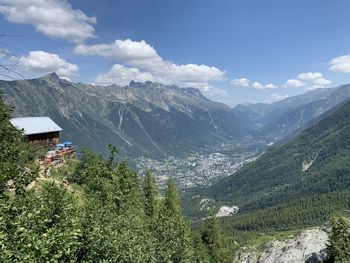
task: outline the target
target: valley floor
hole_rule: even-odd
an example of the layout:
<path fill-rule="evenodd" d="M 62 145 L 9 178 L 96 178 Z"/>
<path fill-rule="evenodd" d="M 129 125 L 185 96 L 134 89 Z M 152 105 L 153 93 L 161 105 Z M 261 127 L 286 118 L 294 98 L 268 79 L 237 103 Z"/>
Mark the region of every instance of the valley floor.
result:
<path fill-rule="evenodd" d="M 211 184 L 219 179 L 223 178 L 236 172 L 246 164 L 255 160 L 267 146 L 266 142 L 262 140 L 249 140 L 228 144 L 224 144 L 220 147 L 216 147 L 211 149 L 207 149 L 197 153 L 193 153 L 182 157 L 171 156 L 165 159 L 159 160 L 143 157 L 136 158 L 136 169 L 141 174 L 145 174 L 146 171 L 150 170 L 156 177 L 160 185 L 164 185 L 170 176 L 172 177 L 180 188 L 186 188 L 200 186 L 206 186 Z"/>

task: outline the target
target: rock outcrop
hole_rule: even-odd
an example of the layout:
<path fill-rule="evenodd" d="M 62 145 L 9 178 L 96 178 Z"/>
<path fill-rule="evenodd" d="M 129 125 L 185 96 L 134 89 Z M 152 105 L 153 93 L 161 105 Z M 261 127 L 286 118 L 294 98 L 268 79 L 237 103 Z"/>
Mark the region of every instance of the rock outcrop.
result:
<path fill-rule="evenodd" d="M 236 254 L 236 262 L 241 263 L 315 263 L 322 262 L 327 256 L 325 252 L 326 244 L 328 240 L 328 232 L 324 229 L 318 228 L 314 228 L 302 232 L 295 237 L 280 241 L 273 241 L 266 244 L 261 252 L 255 247 L 251 248 L 245 247 L 240 249 Z"/>

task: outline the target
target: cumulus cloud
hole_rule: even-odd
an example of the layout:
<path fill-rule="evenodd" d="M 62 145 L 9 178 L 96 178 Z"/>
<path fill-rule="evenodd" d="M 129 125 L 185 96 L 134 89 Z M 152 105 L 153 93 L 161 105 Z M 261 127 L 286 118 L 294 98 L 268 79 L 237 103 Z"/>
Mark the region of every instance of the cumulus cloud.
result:
<path fill-rule="evenodd" d="M 264 87 L 261 83 L 257 82 L 254 82 L 252 85 L 253 88 L 258 89 L 264 89 Z"/>
<path fill-rule="evenodd" d="M 270 96 L 270 98 L 274 101 L 284 100 L 285 99 L 289 97 L 289 96 L 288 94 L 284 95 L 280 95 L 276 93 L 272 93 Z"/>
<path fill-rule="evenodd" d="M 211 95 L 224 95 L 228 93 L 225 90 L 218 88 L 215 87 L 204 82 L 205 83 L 199 83 L 193 82 L 195 83 L 187 83 L 187 84 L 188 87 L 192 87 L 200 89 L 201 91 Z"/>
<path fill-rule="evenodd" d="M 161 60 L 155 49 L 144 41 L 133 41 L 129 39 L 124 40 L 116 40 L 111 44 L 82 45 L 77 45 L 75 48 L 75 53 L 81 55 L 89 55 L 100 56 L 105 58 L 112 59 L 125 62 L 125 61 L 130 62 L 134 64 L 138 62 L 135 61 L 141 61 L 138 63 L 145 63 L 153 60 L 157 61 Z"/>
<path fill-rule="evenodd" d="M 307 73 L 302 73 L 298 74 L 296 79 L 290 79 L 283 85 L 284 87 L 303 88 L 307 90 L 309 90 L 319 88 L 324 88 L 332 83 L 331 82 L 331 81 L 325 78 L 324 77 L 322 73 L 318 72 L 305 72 Z"/>
<path fill-rule="evenodd" d="M 322 73 L 318 72 L 308 72 L 306 73 L 302 73 L 298 74 L 298 79 L 306 81 L 310 81 L 318 79 L 323 78 L 323 77 Z"/>
<path fill-rule="evenodd" d="M 331 82 L 331 81 L 327 79 L 323 78 L 317 78 L 319 79 L 315 79 L 313 82 L 315 85 L 326 86 L 332 83 Z"/>
<path fill-rule="evenodd" d="M 329 64 L 330 66 L 330 70 L 337 72 L 339 72 L 350 73 L 350 54 L 342 56 L 340 56 L 332 59 Z"/>
<path fill-rule="evenodd" d="M 92 55 L 110 59 L 118 61 L 119 63 L 131 68 L 138 69 L 139 72 L 148 73 L 153 76 L 154 79 L 165 84 L 174 84 L 184 87 L 192 86 L 199 87 L 204 91 L 209 90 L 202 87 L 210 87 L 209 82 L 212 81 L 219 81 L 224 79 L 225 72 L 215 67 L 210 67 L 205 65 L 191 64 L 187 64 L 179 65 L 164 59 L 158 55 L 155 49 L 150 45 L 144 41 L 133 41 L 129 39 L 124 40 L 117 40 L 110 44 L 85 45 L 81 44 L 76 46 L 75 51 L 76 54 L 89 56 Z M 116 82 L 116 84 L 122 84 L 117 82 Z"/>
<path fill-rule="evenodd" d="M 252 85 L 253 88 L 262 90 L 265 89 L 273 89 L 277 88 L 277 86 L 271 83 L 264 85 L 258 82 L 254 82 Z"/>
<path fill-rule="evenodd" d="M 263 87 L 266 89 L 273 89 L 277 88 L 277 86 L 271 83 L 267 84 Z"/>
<path fill-rule="evenodd" d="M 286 87 L 291 87 L 298 88 L 303 87 L 306 85 L 303 82 L 297 79 L 289 79 L 289 81 L 288 79 L 284 85 Z"/>
<path fill-rule="evenodd" d="M 64 0 L 60 1 L 52 0 L 0 0 L 0 13 L 2 13 L 9 22 L 25 24 L 30 24 L 34 26 L 36 30 L 50 37 L 65 39 L 77 43 L 84 41 L 86 39 L 94 37 L 95 33 L 94 24 L 96 24 L 96 18 L 88 16 L 80 10 L 74 10 L 68 2 Z"/>
<path fill-rule="evenodd" d="M 49 53 L 42 51 L 30 51 L 28 56 L 24 56 L 20 57 L 18 63 L 20 67 L 29 72 L 43 74 L 52 72 L 56 72 L 60 77 L 64 78 L 68 78 L 77 75 L 78 70 L 78 66 L 74 64 L 69 63 L 63 59 L 58 56 L 57 54 Z"/>
<path fill-rule="evenodd" d="M 154 81 L 155 80 L 153 76 L 149 73 L 147 72 L 142 72 L 137 68 L 128 68 L 124 66 L 119 64 L 114 64 L 111 69 L 106 73 L 101 74 L 96 77 L 96 83 L 102 85 L 109 85 L 117 83 L 120 85 L 128 85 L 132 80 L 140 82 L 150 81 Z"/>
<path fill-rule="evenodd" d="M 230 82 L 231 84 L 232 85 L 238 87 L 249 87 L 249 80 L 246 78 L 238 78 L 240 79 L 235 79 Z"/>

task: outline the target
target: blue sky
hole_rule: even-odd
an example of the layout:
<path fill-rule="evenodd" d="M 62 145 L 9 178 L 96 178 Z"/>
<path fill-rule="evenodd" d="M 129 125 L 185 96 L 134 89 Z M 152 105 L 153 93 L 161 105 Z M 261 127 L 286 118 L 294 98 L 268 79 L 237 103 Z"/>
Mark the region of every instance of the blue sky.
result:
<path fill-rule="evenodd" d="M 350 0 L 220 0 L 216 1 L 192 0 L 144 0 L 105 0 L 101 1 L 85 0 L 56 1 L 51 0 L 0 0 L 0 26 L 3 32 L 9 35 L 2 38 L 0 49 L 11 52 L 15 57 L 1 59 L 13 61 L 18 65 L 16 69 L 26 77 L 36 77 L 55 70 L 61 77 L 76 81 L 106 85 L 114 83 L 125 86 L 130 80 L 143 81 L 149 80 L 186 87 L 191 86 L 199 88 L 209 98 L 226 103 L 232 106 L 239 103 L 256 102 L 272 102 L 287 96 L 299 94 L 320 87 L 327 88 L 350 82 L 350 21 L 347 14 L 350 9 Z"/>

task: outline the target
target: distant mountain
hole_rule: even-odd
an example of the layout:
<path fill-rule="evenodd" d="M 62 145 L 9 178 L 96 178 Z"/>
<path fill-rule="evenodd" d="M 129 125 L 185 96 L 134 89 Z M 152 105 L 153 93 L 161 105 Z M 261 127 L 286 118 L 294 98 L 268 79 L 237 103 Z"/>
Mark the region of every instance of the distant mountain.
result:
<path fill-rule="evenodd" d="M 37 79 L 9 81 L 0 81 L 0 90 L 4 92 L 6 101 L 15 107 L 15 116 L 49 116 L 63 128 L 62 138 L 73 140 L 79 147 L 87 147 L 97 152 L 107 154 L 107 145 L 111 143 L 118 147 L 122 155 L 130 157 L 143 156 L 158 158 L 170 155 L 181 155 L 210 148 L 244 138 L 255 138 L 262 142 L 273 142 L 283 140 L 301 131 L 309 121 L 320 116 L 325 112 L 350 97 L 350 84 L 334 89 L 318 89 L 307 93 L 270 104 L 239 105 L 233 109 L 223 104 L 212 101 L 203 96 L 198 89 L 173 86 L 149 82 L 142 83 L 132 82 L 127 86 L 101 86 L 71 82 L 60 78 L 54 73 Z"/>
<path fill-rule="evenodd" d="M 131 82 L 127 87 L 113 86 L 100 86 L 78 83 L 73 83 L 59 78 L 57 74 L 53 73 L 37 79 L 9 81 L 0 81 L 0 90 L 4 91 L 5 101 L 15 107 L 15 116 L 49 116 L 63 128 L 62 138 L 70 139 L 79 146 L 89 147 L 93 150 L 106 154 L 107 145 L 111 143 L 117 146 L 123 155 L 129 157 L 142 155 L 157 158 L 168 154 L 177 155 L 195 151 L 231 140 L 242 134 L 239 127 L 235 113 L 226 105 L 212 101 L 204 97 L 199 90 L 192 88 L 182 88 L 149 82 L 143 83 Z"/>
<path fill-rule="evenodd" d="M 296 137 L 285 144 L 270 149 L 254 162 L 247 165 L 236 173 L 221 180 L 208 188 L 198 189 L 190 194 L 199 195 L 203 198 L 211 198 L 220 203 L 229 203 L 240 206 L 243 211 L 252 211 L 293 202 L 301 198 L 310 198 L 332 193 L 338 194 L 350 190 L 350 102 L 328 113 L 319 121 L 302 132 Z"/>
<path fill-rule="evenodd" d="M 324 97 L 323 99 L 317 100 L 311 102 L 294 108 L 284 113 L 261 129 L 261 132 L 266 135 L 284 137 L 288 136 L 298 130 L 302 129 L 309 122 L 313 119 L 321 115 L 332 108 L 350 98 L 350 85 L 345 85 L 335 89 L 326 90 L 331 91 L 328 96 Z"/>
<path fill-rule="evenodd" d="M 312 119 L 316 118 L 332 108 L 350 98 L 350 85 L 344 85 L 337 88 L 327 89 L 317 89 L 298 96 L 291 97 L 271 104 L 264 104 L 242 105 L 237 106 L 233 110 L 239 118 L 247 120 L 245 124 L 245 129 L 249 131 L 254 137 L 259 137 L 272 140 L 273 141 L 283 140 L 296 133 L 302 130 Z"/>
<path fill-rule="evenodd" d="M 238 115 L 247 120 L 247 124 L 251 124 L 251 128 L 258 128 L 262 127 L 276 119 L 288 111 L 315 101 L 323 99 L 332 93 L 333 89 L 316 89 L 297 96 L 289 97 L 285 99 L 269 104 L 265 103 L 261 103 L 244 105 L 238 105 L 233 109 Z"/>

